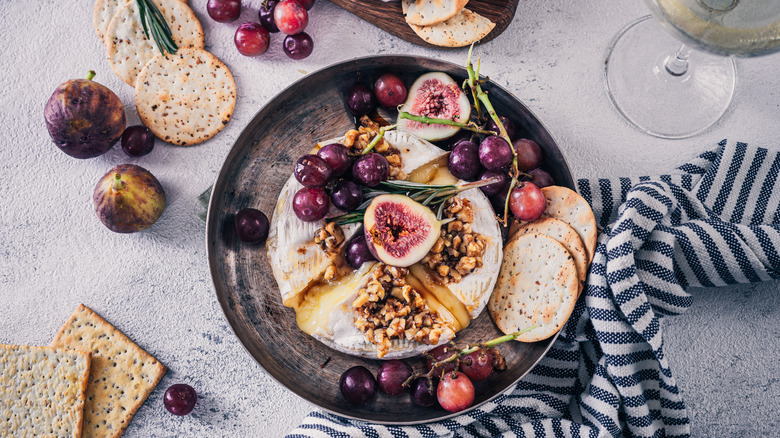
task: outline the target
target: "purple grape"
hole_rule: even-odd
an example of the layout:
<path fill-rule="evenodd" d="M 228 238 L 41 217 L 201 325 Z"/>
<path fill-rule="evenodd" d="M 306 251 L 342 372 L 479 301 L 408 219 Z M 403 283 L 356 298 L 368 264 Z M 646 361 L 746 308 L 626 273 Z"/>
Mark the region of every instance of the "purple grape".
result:
<path fill-rule="evenodd" d="M 271 33 L 275 33 L 280 32 L 275 22 L 274 17 L 274 7 L 278 4 L 278 0 L 268 0 L 262 3 L 259 9 L 259 20 L 262 26 Z"/>
<path fill-rule="evenodd" d="M 362 202 L 362 190 L 360 186 L 352 181 L 342 180 L 337 183 L 331 194 L 331 198 L 334 205 L 341 210 L 349 212 L 357 209 Z"/>
<path fill-rule="evenodd" d="M 353 177 L 360 183 L 369 187 L 374 187 L 383 181 L 387 180 L 389 173 L 389 164 L 386 158 L 380 154 L 371 152 L 358 158 L 352 168 Z"/>
<path fill-rule="evenodd" d="M 308 34 L 303 32 L 291 35 L 287 35 L 283 41 L 283 49 L 286 55 L 292 59 L 297 60 L 307 58 L 313 51 L 313 40 Z"/>
<path fill-rule="evenodd" d="M 481 168 L 479 158 L 479 149 L 476 144 L 470 141 L 461 141 L 453 149 L 449 157 L 448 167 L 451 173 L 457 178 L 469 181 L 474 180 L 480 172 Z"/>
<path fill-rule="evenodd" d="M 391 396 L 398 396 L 406 392 L 408 388 L 402 385 L 412 375 L 412 369 L 410 365 L 400 360 L 390 360 L 382 363 L 377 374 L 377 380 L 379 388 L 385 393 Z"/>
<path fill-rule="evenodd" d="M 395 109 L 406 100 L 408 90 L 402 80 L 397 76 L 390 73 L 385 73 L 378 78 L 374 84 L 374 94 L 380 104 L 384 107 L 390 109 Z"/>
<path fill-rule="evenodd" d="M 317 155 L 325 160 L 331 168 L 334 176 L 341 176 L 352 166 L 353 160 L 349 155 L 349 149 L 343 145 L 338 143 L 333 143 L 324 146 L 318 151 Z"/>
<path fill-rule="evenodd" d="M 239 26 L 234 35 L 234 43 L 239 53 L 245 56 L 257 56 L 263 54 L 268 50 L 270 42 L 270 33 L 258 23 L 247 22 Z"/>
<path fill-rule="evenodd" d="M 121 137 L 121 146 L 126 155 L 133 157 L 140 157 L 148 154 L 154 149 L 155 137 L 149 129 L 142 125 L 135 125 L 126 128 Z"/>
<path fill-rule="evenodd" d="M 496 136 L 489 136 L 483 140 L 479 147 L 479 161 L 484 167 L 490 170 L 500 170 L 509 165 L 512 161 L 513 156 L 511 147 L 503 138 Z"/>
<path fill-rule="evenodd" d="M 324 189 L 320 188 L 303 188 L 295 194 L 293 201 L 293 209 L 297 217 L 302 220 L 308 222 L 319 220 L 325 217 L 328 213 L 330 201 L 328 196 Z"/>
<path fill-rule="evenodd" d="M 542 151 L 538 144 L 531 140 L 527 139 L 519 139 L 512 142 L 517 155 L 518 168 L 522 171 L 529 171 L 538 167 L 541 165 L 542 157 Z"/>
<path fill-rule="evenodd" d="M 266 239 L 269 231 L 269 221 L 266 215 L 262 212 L 256 209 L 250 208 L 246 208 L 239 211 L 235 217 L 235 230 L 240 240 L 247 243 L 257 243 Z"/>
<path fill-rule="evenodd" d="M 326 160 L 316 155 L 308 154 L 299 158 L 296 163 L 294 169 L 294 173 L 297 180 L 306 187 L 314 188 L 326 186 L 333 173 L 331 168 Z"/>
<path fill-rule="evenodd" d="M 236 20 L 239 18 L 241 11 L 241 0 L 209 0 L 207 3 L 207 12 L 212 19 L 218 22 L 231 22 Z"/>
<path fill-rule="evenodd" d="M 532 182 L 540 188 L 551 186 L 556 184 L 552 176 L 547 172 L 539 168 L 537 168 L 530 171 L 529 173 L 533 178 Z"/>
<path fill-rule="evenodd" d="M 413 388 L 412 396 L 413 402 L 420 406 L 427 407 L 435 405 L 437 401 L 436 392 L 436 385 L 434 384 L 428 379 L 424 377 L 419 377 L 413 384 L 412 388 Z"/>
<path fill-rule="evenodd" d="M 190 386 L 186 384 L 174 384 L 167 389 L 164 395 L 164 406 L 169 412 L 175 415 L 181 416 L 189 414 L 193 409 L 197 400 L 197 395 L 194 389 Z"/>
<path fill-rule="evenodd" d="M 462 356 L 460 360 L 459 367 L 460 371 L 464 373 L 473 382 L 482 381 L 491 375 L 493 371 L 493 356 L 490 350 L 480 349 L 469 354 Z"/>
<path fill-rule="evenodd" d="M 480 180 L 484 180 L 495 177 L 501 178 L 498 182 L 484 186 L 480 187 L 484 194 L 489 197 L 497 195 L 503 191 L 506 187 L 509 181 L 509 178 L 507 174 L 500 171 L 486 170 L 482 172 L 479 178 Z"/>
<path fill-rule="evenodd" d="M 472 135 L 470 131 L 465 130 L 461 130 L 451 137 L 447 139 L 435 142 L 433 143 L 441 148 L 447 150 L 453 150 L 456 145 L 461 142 L 466 141 L 471 141 Z"/>
<path fill-rule="evenodd" d="M 530 182 L 521 182 L 513 188 L 509 198 L 509 206 L 514 216 L 521 221 L 533 221 L 539 218 L 545 210 L 546 204 L 546 199 L 544 193 L 534 184 Z"/>
<path fill-rule="evenodd" d="M 351 239 L 347 243 L 345 247 L 345 257 L 350 266 L 354 269 L 359 269 L 364 263 L 376 260 L 374 256 L 370 251 L 363 233 L 358 233 Z"/>
<path fill-rule="evenodd" d="M 373 399 L 376 393 L 376 381 L 370 371 L 364 367 L 360 366 L 355 366 L 344 372 L 341 376 L 339 385 L 342 396 L 349 402 L 355 405 L 362 405 Z"/>
<path fill-rule="evenodd" d="M 514 124 L 508 117 L 504 116 L 499 116 L 499 118 L 502 122 L 509 138 L 514 140 L 516 132 Z M 500 134 L 497 124 L 491 118 L 486 125 L 486 129 Z"/>
<path fill-rule="evenodd" d="M 346 95 L 346 99 L 347 105 L 351 113 L 356 117 L 360 117 L 373 111 L 376 105 L 376 101 L 372 92 L 367 86 L 358 83 L 352 86 Z"/>

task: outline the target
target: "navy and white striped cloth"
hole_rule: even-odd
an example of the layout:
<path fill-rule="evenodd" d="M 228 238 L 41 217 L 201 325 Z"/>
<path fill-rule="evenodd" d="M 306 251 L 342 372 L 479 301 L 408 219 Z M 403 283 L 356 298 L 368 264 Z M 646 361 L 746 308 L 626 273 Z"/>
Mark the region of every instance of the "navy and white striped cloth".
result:
<path fill-rule="evenodd" d="M 517 386 L 471 412 L 446 421 L 409 427 L 383 426 L 354 421 L 315 410 L 287 437 L 425 437 L 446 436 L 469 437 L 517 436 L 540 437 L 682 437 L 690 435 L 690 418 L 663 349 L 662 316 L 682 314 L 693 302 L 686 289 L 701 286 L 710 287 L 780 278 L 780 188 L 776 184 L 780 167 L 780 153 L 723 140 L 716 148 L 679 167 L 671 174 L 653 177 L 588 180 L 578 180 L 579 191 L 591 204 L 602 229 L 585 291 L 567 325 L 544 359 Z"/>

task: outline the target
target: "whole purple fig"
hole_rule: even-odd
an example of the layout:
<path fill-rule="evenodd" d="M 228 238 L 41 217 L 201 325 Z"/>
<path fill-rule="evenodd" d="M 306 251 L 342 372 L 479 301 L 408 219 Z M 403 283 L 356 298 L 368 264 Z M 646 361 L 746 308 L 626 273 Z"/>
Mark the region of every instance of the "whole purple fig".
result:
<path fill-rule="evenodd" d="M 73 157 L 81 159 L 96 157 L 109 151 L 121 137 L 126 125 L 125 111 L 120 99 L 108 88 L 91 80 L 95 74 L 91 70 L 86 79 L 69 80 L 57 87 L 44 108 L 44 114 L 46 125 L 53 142 L 64 152 Z"/>
<path fill-rule="evenodd" d="M 157 179 L 147 170 L 139 166 L 131 164 L 122 164 L 113 168 L 100 179 L 94 190 L 93 201 L 96 214 L 104 225 L 112 231 L 120 233 L 130 233 L 140 231 L 150 227 L 159 219 L 166 206 L 166 198 L 164 190 Z"/>

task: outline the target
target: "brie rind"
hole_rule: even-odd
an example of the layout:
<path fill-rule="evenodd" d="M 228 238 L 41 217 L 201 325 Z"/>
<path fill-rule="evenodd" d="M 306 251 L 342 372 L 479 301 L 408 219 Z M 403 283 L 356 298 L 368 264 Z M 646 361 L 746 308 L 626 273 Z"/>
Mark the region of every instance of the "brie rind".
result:
<path fill-rule="evenodd" d="M 322 221 L 306 222 L 299 219 L 293 211 L 292 202 L 295 194 L 303 187 L 292 174 L 281 191 L 271 221 L 269 236 L 267 240 L 268 257 L 285 305 L 290 306 L 295 303 L 295 298 L 311 284 L 323 277 L 325 270 L 334 262 L 313 241 L 314 234 L 322 225 Z M 402 163 L 402 171 L 407 174 L 419 167 L 447 153 L 430 143 L 403 132 L 387 131 L 384 137 L 390 145 L 399 150 Z M 347 242 L 360 227 L 360 223 L 341 226 Z M 317 149 L 327 144 L 343 142 L 344 136 L 318 143 Z M 331 205 L 327 217 L 337 216 L 344 213 Z"/>
<path fill-rule="evenodd" d="M 503 253 L 503 241 L 501 232 L 490 202 L 480 189 L 476 188 L 465 191 L 456 196 L 469 200 L 474 212 L 474 221 L 471 226 L 473 231 L 482 235 L 486 239 L 487 245 L 483 258 L 483 265 L 464 277 L 460 282 L 447 285 L 450 290 L 466 307 L 472 319 L 476 318 L 484 309 L 494 288 L 501 265 Z"/>
<path fill-rule="evenodd" d="M 296 296 L 306 289 L 311 283 L 321 278 L 328 266 L 333 265 L 333 260 L 313 242 L 313 238 L 317 230 L 322 227 L 322 221 L 306 222 L 299 219 L 293 211 L 293 197 L 303 187 L 293 175 L 287 181 L 280 194 L 270 225 L 270 231 L 267 240 L 268 257 L 274 275 L 276 279 L 285 305 L 292 305 Z M 349 224 L 341 227 L 347 242 L 360 227 L 360 224 Z M 327 217 L 333 217 L 343 213 L 331 204 Z"/>

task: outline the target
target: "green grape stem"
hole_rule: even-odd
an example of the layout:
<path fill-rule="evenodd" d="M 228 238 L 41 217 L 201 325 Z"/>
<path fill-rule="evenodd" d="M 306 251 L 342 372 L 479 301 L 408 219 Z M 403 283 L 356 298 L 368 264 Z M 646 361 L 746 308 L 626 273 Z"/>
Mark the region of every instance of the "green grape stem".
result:
<path fill-rule="evenodd" d="M 480 134 L 496 135 L 495 131 L 484 130 L 472 123 L 463 123 L 448 119 L 432 118 L 425 116 L 419 116 L 406 112 L 399 112 L 399 119 L 406 119 L 430 125 L 433 124 L 439 124 L 443 125 L 454 126 Z"/>
<path fill-rule="evenodd" d="M 361 151 L 361 155 L 365 155 L 372 151 L 379 141 L 383 138 L 386 131 L 394 129 L 398 126 L 394 124 L 394 125 L 385 126 L 380 128 L 378 133 L 366 147 Z"/>
<path fill-rule="evenodd" d="M 502 221 L 504 226 L 507 226 L 508 222 L 510 200 L 511 194 L 517 182 L 517 178 L 511 178 L 510 184 L 505 201 Z"/>
<path fill-rule="evenodd" d="M 539 327 L 537 324 L 519 331 L 492 339 L 484 343 L 469 346 L 459 350 L 448 357 L 439 361 L 435 361 L 432 365 L 430 370 L 426 373 L 413 373 L 403 384 L 404 387 L 409 387 L 414 380 L 421 377 L 432 379 L 437 368 L 446 364 L 457 361 L 461 357 L 482 349 L 492 348 L 502 343 L 514 340 L 523 334 Z M 423 357 L 431 357 L 426 352 Z"/>
<path fill-rule="evenodd" d="M 503 221 L 504 226 L 508 224 L 509 206 L 509 201 L 512 190 L 517 184 L 520 178 L 527 180 L 533 179 L 530 175 L 519 170 L 518 163 L 517 153 L 511 140 L 508 135 L 505 127 L 494 108 L 489 98 L 488 93 L 481 88 L 482 81 L 479 80 L 479 69 L 482 61 L 478 59 L 476 71 L 471 61 L 473 47 L 473 43 L 469 50 L 466 67 L 469 77 L 465 82 L 471 89 L 475 104 L 475 108 L 478 108 L 478 102 L 482 103 L 499 130 L 499 134 L 509 145 L 513 155 L 512 165 L 508 173 L 511 178 L 510 186 L 504 208 Z M 482 117 L 479 113 L 477 117 Z"/>

